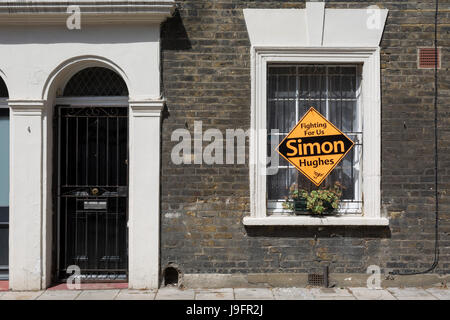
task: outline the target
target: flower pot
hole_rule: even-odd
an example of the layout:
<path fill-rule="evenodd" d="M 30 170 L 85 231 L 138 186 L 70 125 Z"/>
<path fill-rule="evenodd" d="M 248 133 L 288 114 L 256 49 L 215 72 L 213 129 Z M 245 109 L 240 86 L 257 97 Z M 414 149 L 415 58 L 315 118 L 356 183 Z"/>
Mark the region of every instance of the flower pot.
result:
<path fill-rule="evenodd" d="M 331 204 L 331 203 L 324 201 L 323 205 L 325 209 L 324 212 L 325 213 L 327 213 L 333 211 L 334 209 Z"/>
<path fill-rule="evenodd" d="M 297 199 L 294 199 L 293 204 L 294 202 L 294 213 L 297 215 L 308 215 L 317 216 L 321 217 L 327 215 L 331 215 L 335 213 L 335 209 L 332 207 L 331 203 L 324 203 L 325 209 L 321 214 L 315 214 L 311 212 L 311 211 L 307 209 L 307 202 L 305 198 L 301 198 Z"/>
<path fill-rule="evenodd" d="M 325 209 L 321 214 L 317 215 L 321 217 L 327 215 L 332 215 L 336 213 L 334 208 L 333 208 L 331 203 L 328 202 L 324 202 L 324 205 Z"/>
<path fill-rule="evenodd" d="M 299 199 L 294 199 L 294 210 L 295 214 L 299 215 L 300 214 L 308 214 L 307 207 L 307 202 L 305 198 L 297 198 Z"/>

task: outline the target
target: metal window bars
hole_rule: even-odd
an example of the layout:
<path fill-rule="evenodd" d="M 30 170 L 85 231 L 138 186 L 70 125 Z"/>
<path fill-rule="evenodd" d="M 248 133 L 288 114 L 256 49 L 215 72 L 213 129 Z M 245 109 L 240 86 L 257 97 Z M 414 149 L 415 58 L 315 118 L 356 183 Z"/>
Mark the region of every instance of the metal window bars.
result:
<path fill-rule="evenodd" d="M 276 139 L 275 146 L 285 137 L 311 106 L 315 108 L 355 142 L 355 146 L 334 170 L 323 184 L 331 184 L 338 181 L 345 186 L 341 208 L 347 212 L 359 212 L 361 208 L 361 176 L 360 172 L 362 160 L 362 121 L 360 107 L 361 65 L 317 64 L 273 64 L 268 66 L 267 111 L 268 143 L 268 157 L 276 150 L 271 150 L 271 139 Z M 267 180 L 268 202 L 269 213 L 284 212 L 282 205 L 290 187 L 294 183 L 298 183 L 302 187 L 308 189 L 313 188 L 313 184 L 284 159 L 280 157 L 277 175 L 269 175 Z M 279 134 L 272 134 L 271 129 L 279 129 Z"/>

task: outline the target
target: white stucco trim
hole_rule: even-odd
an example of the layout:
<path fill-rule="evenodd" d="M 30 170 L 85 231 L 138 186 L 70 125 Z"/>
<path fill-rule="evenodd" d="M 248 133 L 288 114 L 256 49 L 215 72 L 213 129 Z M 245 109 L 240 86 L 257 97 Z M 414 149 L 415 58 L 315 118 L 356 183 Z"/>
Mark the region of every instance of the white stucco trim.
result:
<path fill-rule="evenodd" d="M 133 87 L 125 71 L 118 65 L 110 59 L 96 55 L 83 55 L 79 56 L 73 57 L 62 62 L 53 70 L 52 70 L 44 84 L 42 91 L 42 99 L 45 100 L 55 96 L 59 99 L 68 99 L 71 97 L 60 97 L 67 83 L 76 73 L 85 68 L 92 67 L 102 67 L 107 68 L 117 73 L 124 81 L 128 88 Z M 88 100 L 99 100 L 95 97 L 76 97 L 77 100 L 83 99 Z M 111 100 L 117 100 L 117 98 L 111 98 Z"/>
<path fill-rule="evenodd" d="M 326 217 L 321 218 L 317 217 L 298 216 L 294 217 L 280 217 L 270 216 L 272 217 L 260 218 L 244 217 L 244 225 L 251 226 L 385 226 L 389 225 L 389 220 L 386 218 L 368 218 L 360 216 L 348 216 Z"/>
<path fill-rule="evenodd" d="M 154 289 L 159 287 L 160 214 L 160 134 L 161 112 L 165 101 L 160 100 L 134 100 L 129 102 L 130 110 L 129 161 L 129 219 L 128 223 L 129 231 L 129 288 L 138 289 Z"/>
<path fill-rule="evenodd" d="M 94 107 L 99 106 L 127 106 L 129 101 L 128 97 L 100 97 L 97 96 L 93 97 L 59 97 L 55 99 L 55 105 L 64 105 L 85 106 L 90 106 Z"/>
<path fill-rule="evenodd" d="M 387 10 L 379 10 L 381 28 L 376 30 L 368 28 L 367 24 L 358 26 L 367 20 L 367 9 L 325 9 L 324 3 L 307 3 L 306 9 L 244 9 L 244 15 L 252 46 L 251 53 L 251 132 L 256 133 L 250 136 L 250 216 L 243 219 L 244 225 L 326 225 L 336 225 L 336 219 L 340 219 L 340 224 L 359 225 L 362 219 L 368 219 L 363 225 L 386 225 L 386 219 L 382 218 L 380 210 L 381 200 L 381 122 L 380 59 L 379 44 L 387 15 Z M 325 218 L 321 220 L 309 217 L 267 217 L 266 165 L 267 145 L 266 101 L 267 67 L 268 63 L 351 63 L 362 64 L 362 97 L 361 104 L 363 120 L 363 142 L 362 186 L 363 204 L 361 216 Z M 339 35 L 337 39 L 331 40 L 329 35 L 346 31 L 344 35 Z M 352 30 L 347 29 L 348 20 L 355 24 Z M 330 31 L 329 25 L 333 25 L 334 29 Z"/>
<path fill-rule="evenodd" d="M 134 1 L 112 0 L 88 0 L 84 1 L 72 0 L 67 1 L 55 0 L 46 0 L 10 1 L 0 0 L 0 24 L 64 24 L 73 11 L 68 11 L 69 6 L 78 6 L 82 15 L 82 24 L 100 24 L 123 23 L 159 23 L 168 17 L 172 15 L 175 5 L 175 0 L 142 0 Z"/>
<path fill-rule="evenodd" d="M 322 46 L 323 42 L 324 23 L 325 15 L 325 7 L 323 2 L 306 2 L 306 20 L 307 26 L 308 44 L 311 46 Z"/>
<path fill-rule="evenodd" d="M 38 100 L 9 100 L 10 114 L 10 217 L 9 250 L 9 274 L 10 288 L 17 290 L 41 290 L 44 265 L 42 233 L 44 222 L 42 213 L 43 203 L 42 191 L 43 171 L 43 129 L 44 101 Z"/>
<path fill-rule="evenodd" d="M 8 104 L 11 108 L 12 110 L 18 114 L 22 112 L 24 112 L 28 114 L 28 112 L 41 112 L 38 110 L 42 110 L 45 106 L 45 102 L 46 101 L 37 99 L 35 100 L 31 100 L 11 99 L 7 99 Z"/>
<path fill-rule="evenodd" d="M 379 45 L 388 13 L 388 9 L 331 9 L 325 8 L 325 2 L 306 2 L 306 9 L 244 9 L 243 11 L 250 40 L 253 46 L 285 46 L 308 47 L 312 46 L 335 47 L 373 47 Z M 376 19 L 375 24 L 372 19 Z"/>

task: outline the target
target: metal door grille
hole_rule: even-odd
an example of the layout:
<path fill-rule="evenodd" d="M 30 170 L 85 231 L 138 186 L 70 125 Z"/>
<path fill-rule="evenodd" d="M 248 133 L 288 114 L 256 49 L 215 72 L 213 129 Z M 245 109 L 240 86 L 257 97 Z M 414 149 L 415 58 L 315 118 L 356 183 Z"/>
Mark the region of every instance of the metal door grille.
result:
<path fill-rule="evenodd" d="M 82 107 L 60 106 L 56 108 L 57 118 L 57 193 L 56 197 L 58 226 L 57 232 L 58 244 L 58 274 L 60 279 L 67 277 L 66 270 L 69 265 L 77 265 L 81 268 L 82 280 L 125 280 L 127 276 L 127 229 L 128 185 L 128 109 L 124 107 Z"/>
<path fill-rule="evenodd" d="M 8 279 L 9 267 L 9 170 L 10 166 L 9 161 L 9 109 L 0 102 L 0 280 Z M 0 78 L 0 85 L 2 81 Z"/>
<path fill-rule="evenodd" d="M 128 89 L 123 79 L 115 72 L 106 68 L 98 67 L 91 67 L 82 70 L 75 74 L 69 81 L 65 87 L 63 95 L 64 96 L 128 96 Z"/>
<path fill-rule="evenodd" d="M 8 91 L 5 83 L 1 77 L 0 78 L 0 98 L 7 98 L 8 96 Z"/>

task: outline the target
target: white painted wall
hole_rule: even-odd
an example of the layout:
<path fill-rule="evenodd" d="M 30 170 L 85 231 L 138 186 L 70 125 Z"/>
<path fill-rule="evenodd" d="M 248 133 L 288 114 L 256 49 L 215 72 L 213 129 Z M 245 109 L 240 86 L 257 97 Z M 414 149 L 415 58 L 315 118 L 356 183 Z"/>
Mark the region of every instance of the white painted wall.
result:
<path fill-rule="evenodd" d="M 46 99 L 47 81 L 64 65 L 75 58 L 90 57 L 99 57 L 117 66 L 128 85 L 131 99 L 154 99 L 160 97 L 160 88 L 159 77 L 154 76 L 159 74 L 159 25 L 121 25 L 117 26 L 93 25 L 82 26 L 82 30 L 68 30 L 65 25 L 53 25 L 51 26 L 1 26 L 0 31 L 0 69 L 5 73 L 10 99 L 14 100 L 21 99 Z M 65 82 L 62 78 L 58 83 L 61 87 Z M 70 77 L 77 69 L 65 77 Z"/>

